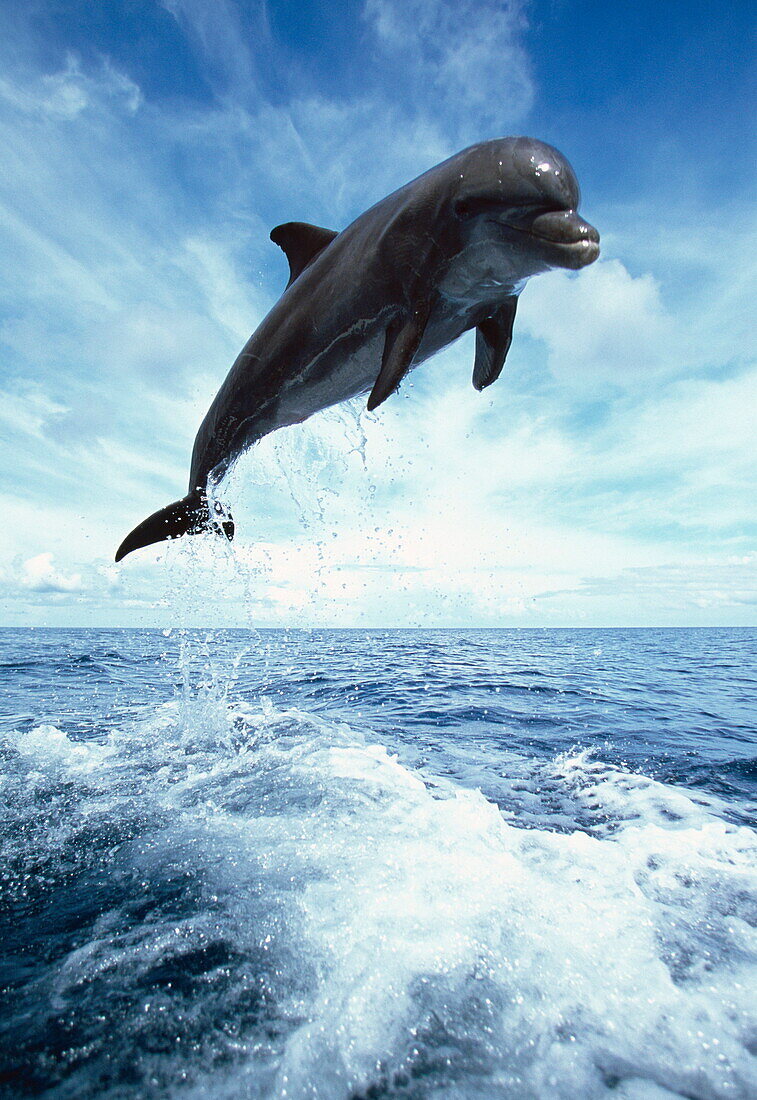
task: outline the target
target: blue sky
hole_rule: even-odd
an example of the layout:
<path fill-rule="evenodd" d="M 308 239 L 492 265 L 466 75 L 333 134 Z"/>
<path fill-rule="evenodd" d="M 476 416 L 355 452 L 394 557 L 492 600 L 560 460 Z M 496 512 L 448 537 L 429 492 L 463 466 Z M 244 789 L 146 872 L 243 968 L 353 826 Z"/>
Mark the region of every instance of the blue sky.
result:
<path fill-rule="evenodd" d="M 3 619 L 8 625 L 172 625 L 182 622 L 276 625 L 694 625 L 754 623 L 755 337 L 754 92 L 750 6 L 696 4 L 367 0 L 363 3 L 35 0 L 2 4 L 0 115 L 4 166 L 0 179 L 0 445 L 4 467 L 0 553 Z M 184 492 L 195 429 L 237 352 L 284 288 L 287 262 L 267 238 L 272 225 L 294 219 L 341 228 L 383 195 L 468 143 L 521 132 L 552 142 L 570 158 L 582 185 L 582 212 L 602 233 L 602 259 L 576 276 L 558 272 L 530 281 L 521 298 L 513 346 L 502 379 L 482 395 L 471 388 L 472 342 L 469 336 L 417 371 L 399 395 L 369 416 L 354 402 L 265 440 L 240 462 L 226 487 L 239 530 L 233 549 L 202 538 L 144 551 L 114 566 L 113 550 L 138 519 Z"/>

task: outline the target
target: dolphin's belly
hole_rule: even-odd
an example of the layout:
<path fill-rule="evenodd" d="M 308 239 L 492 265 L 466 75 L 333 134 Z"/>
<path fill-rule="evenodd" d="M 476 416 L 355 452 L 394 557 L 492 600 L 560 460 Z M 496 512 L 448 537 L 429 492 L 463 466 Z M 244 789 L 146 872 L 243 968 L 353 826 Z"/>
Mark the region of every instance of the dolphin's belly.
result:
<path fill-rule="evenodd" d="M 283 427 L 294 425 L 333 405 L 371 391 L 381 370 L 386 328 L 396 309 L 385 308 L 372 317 L 355 320 L 342 333 L 321 334 L 322 345 L 306 359 L 302 342 L 315 333 L 288 332 L 277 342 L 277 332 L 261 326 L 251 339 L 217 397 L 197 437 L 191 482 L 200 484 L 211 470 L 220 477 L 230 462 L 264 436 Z M 454 258 L 438 288 L 438 299 L 413 362 L 413 369 L 469 330 L 514 291 L 515 273 L 509 251 L 480 242 L 472 244 Z M 275 385 L 268 373 L 270 363 L 289 364 Z"/>
<path fill-rule="evenodd" d="M 346 342 L 349 346 L 321 355 L 304 369 L 299 376 L 293 379 L 282 389 L 275 416 L 276 428 L 298 423 L 319 411 L 368 391 L 372 388 L 380 369 L 384 342 L 384 331 L 373 326 L 373 330 L 359 343 Z"/>
<path fill-rule="evenodd" d="M 370 390 L 380 369 L 386 321 L 378 317 L 352 324 L 349 329 L 322 345 L 315 354 L 306 357 L 302 333 L 287 337 L 276 348 L 275 333 L 257 331 L 246 346 L 218 394 L 198 433 L 193 456 L 191 481 L 200 485 L 211 472 L 214 479 L 219 479 L 238 456 L 266 435 L 281 428 L 299 423 L 321 410 Z M 272 364 L 284 364 L 285 368 L 273 375 Z M 266 354 L 257 351 L 261 344 Z"/>
<path fill-rule="evenodd" d="M 380 373 L 385 342 L 386 320 L 374 322 L 363 340 L 348 347 L 335 347 L 331 353 L 323 354 L 282 390 L 274 427 L 268 427 L 268 431 L 300 422 L 317 412 L 333 405 L 371 391 Z M 468 302 L 441 301 L 429 320 L 419 349 L 413 361 L 412 370 L 455 340 L 464 332 L 475 324 L 481 313 L 481 303 L 479 299 Z M 494 304 L 502 298 L 501 292 Z"/>
<path fill-rule="evenodd" d="M 257 416 L 253 415 L 247 423 L 245 446 L 250 446 L 268 432 L 299 423 L 322 410 L 370 391 L 380 372 L 385 340 L 386 322 L 375 322 L 360 342 L 344 339 L 306 365 L 281 387 L 274 407 Z M 413 369 L 451 343 L 475 323 L 481 311 L 481 299 L 470 302 L 443 300 L 430 318 L 421 345 L 413 363 Z"/>

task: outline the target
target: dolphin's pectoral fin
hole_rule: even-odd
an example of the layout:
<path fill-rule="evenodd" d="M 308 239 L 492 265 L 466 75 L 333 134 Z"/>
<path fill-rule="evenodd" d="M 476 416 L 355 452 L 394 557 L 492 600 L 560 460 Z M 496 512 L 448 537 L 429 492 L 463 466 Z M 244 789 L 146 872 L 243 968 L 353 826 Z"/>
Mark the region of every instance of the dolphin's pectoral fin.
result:
<path fill-rule="evenodd" d="M 312 261 L 339 234 L 334 231 L 306 223 L 290 222 L 275 227 L 270 234 L 270 239 L 280 247 L 286 255 L 290 265 L 290 277 L 287 289 Z"/>
<path fill-rule="evenodd" d="M 479 323 L 476 330 L 476 347 L 473 377 L 473 386 L 479 392 L 496 381 L 502 370 L 512 339 L 512 334 L 517 304 L 517 296 L 511 296 L 502 304 L 492 316 Z"/>
<path fill-rule="evenodd" d="M 381 369 L 368 399 L 367 405 L 368 411 L 372 411 L 397 389 L 404 376 L 409 370 L 421 342 L 430 311 L 428 307 L 415 310 L 409 319 L 392 323 L 387 329 Z"/>

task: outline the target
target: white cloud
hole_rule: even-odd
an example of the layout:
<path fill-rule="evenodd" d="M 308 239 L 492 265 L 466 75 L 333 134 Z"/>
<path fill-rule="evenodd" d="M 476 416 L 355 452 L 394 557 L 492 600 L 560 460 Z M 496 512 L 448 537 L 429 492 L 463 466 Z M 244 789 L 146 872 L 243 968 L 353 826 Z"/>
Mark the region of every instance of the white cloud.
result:
<path fill-rule="evenodd" d="M 657 621 L 665 621 L 666 616 L 690 618 L 698 613 L 746 613 L 745 623 L 749 623 L 757 605 L 757 555 L 745 555 L 741 558 L 697 559 L 683 563 L 671 563 L 652 567 L 636 566 L 623 570 L 610 579 L 588 578 L 583 582 L 581 596 L 595 598 L 604 602 L 611 600 L 617 607 L 630 609 L 641 604 L 647 612 L 646 618 L 657 617 Z"/>
<path fill-rule="evenodd" d="M 661 303 L 659 284 L 651 274 L 633 277 L 619 260 L 605 260 L 596 263 L 575 277 L 563 272 L 553 272 L 533 280 L 524 293 L 520 302 L 518 321 L 529 334 L 546 342 L 549 350 L 548 365 L 555 377 L 576 389 L 587 389 L 606 382 L 622 388 L 650 380 L 657 372 L 675 370 L 686 357 L 686 348 L 679 343 L 686 334 L 674 324 Z"/>
<path fill-rule="evenodd" d="M 676 380 L 652 401 L 647 401 L 632 424 L 635 451 L 650 465 L 681 468 L 693 465 L 710 469 L 724 487 L 729 480 L 743 481 L 757 461 L 757 365 L 751 369 L 725 379 L 695 378 Z"/>
<path fill-rule="evenodd" d="M 21 572 L 21 583 L 24 588 L 37 592 L 60 593 L 79 592 L 82 588 L 81 574 L 65 574 L 54 567 L 54 558 L 51 552 L 43 552 L 27 560 L 23 564 Z"/>

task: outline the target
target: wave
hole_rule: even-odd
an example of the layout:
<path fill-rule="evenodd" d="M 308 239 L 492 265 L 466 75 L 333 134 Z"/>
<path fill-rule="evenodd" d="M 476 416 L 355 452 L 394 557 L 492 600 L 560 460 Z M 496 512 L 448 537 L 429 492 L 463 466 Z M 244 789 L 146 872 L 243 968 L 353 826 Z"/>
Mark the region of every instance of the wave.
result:
<path fill-rule="evenodd" d="M 5 738 L 4 887 L 6 971 L 2 1080 L 24 1096 L 52 1089 L 55 1097 L 136 1096 L 347 1098 L 398 1097 L 628 1098 L 677 1096 L 725 1099 L 755 1095 L 755 832 L 725 821 L 716 798 L 688 792 L 608 764 L 586 750 L 538 760 L 503 752 L 497 799 L 366 739 L 355 727 L 296 709 L 231 701 L 211 682 L 92 742 L 75 741 L 50 724 Z"/>

